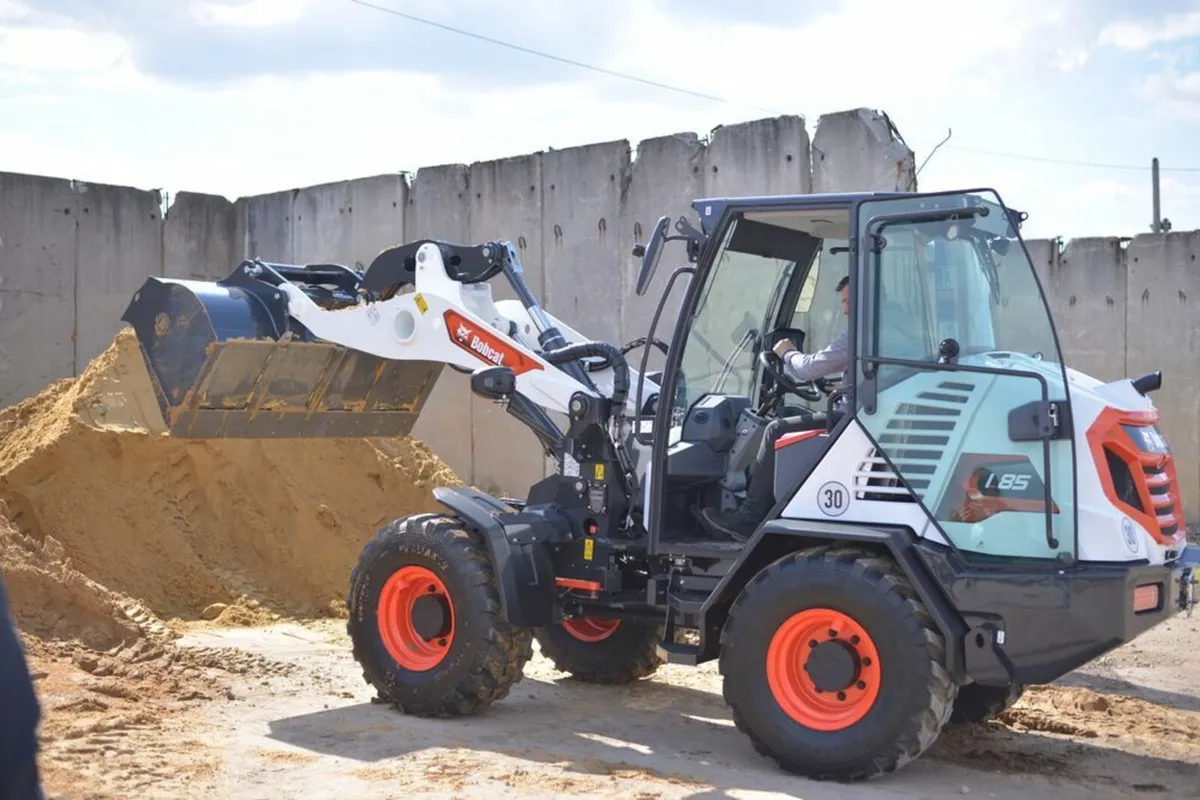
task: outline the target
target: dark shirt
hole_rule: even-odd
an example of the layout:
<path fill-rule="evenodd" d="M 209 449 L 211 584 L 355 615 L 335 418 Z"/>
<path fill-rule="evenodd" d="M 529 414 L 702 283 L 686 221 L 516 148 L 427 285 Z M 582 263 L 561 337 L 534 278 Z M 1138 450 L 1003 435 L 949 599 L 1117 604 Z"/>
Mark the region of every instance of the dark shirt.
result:
<path fill-rule="evenodd" d="M 23 798 L 40 796 L 29 782 L 36 774 L 37 742 L 37 730 L 40 720 L 40 710 L 36 693 L 21 644 L 10 616 L 8 600 L 2 580 L 0 580 L 0 798 Z"/>

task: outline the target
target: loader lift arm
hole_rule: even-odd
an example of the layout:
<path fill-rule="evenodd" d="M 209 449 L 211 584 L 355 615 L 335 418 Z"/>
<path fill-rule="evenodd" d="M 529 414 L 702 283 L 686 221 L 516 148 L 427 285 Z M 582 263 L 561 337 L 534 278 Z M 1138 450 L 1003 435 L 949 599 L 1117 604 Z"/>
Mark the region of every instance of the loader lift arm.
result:
<path fill-rule="evenodd" d="M 497 368 L 512 372 L 512 387 L 498 397 L 494 392 L 508 384 L 474 380 L 473 388 L 503 402 L 509 412 L 529 426 L 549 454 L 561 455 L 564 436 L 544 409 L 569 414 L 573 403 L 587 405 L 593 418 L 605 420 L 628 400 L 630 375 L 623 353 L 608 343 L 586 341 L 572 330 L 569 343 L 560 324 L 540 307 L 524 280 L 520 259 L 511 243 L 490 242 L 470 247 L 423 239 L 383 250 L 363 273 L 335 264 L 296 266 L 246 259 L 226 278 L 215 282 L 149 277 L 121 317 L 135 329 L 168 432 L 183 438 L 268 438 L 284 436 L 400 436 L 409 434 L 444 364 L 468 373 Z M 494 303 L 488 279 L 503 273 L 520 303 Z M 589 370 L 584 359 L 602 359 L 601 368 Z"/>

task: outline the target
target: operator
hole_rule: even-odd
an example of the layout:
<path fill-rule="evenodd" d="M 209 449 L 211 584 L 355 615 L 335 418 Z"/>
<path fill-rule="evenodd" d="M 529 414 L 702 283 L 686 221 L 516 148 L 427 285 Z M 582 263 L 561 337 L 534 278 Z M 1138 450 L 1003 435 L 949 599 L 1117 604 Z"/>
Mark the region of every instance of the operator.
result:
<path fill-rule="evenodd" d="M 38 744 L 37 731 L 40 720 L 40 708 L 21 644 L 10 617 L 7 598 L 2 580 L 0 580 L 0 710 L 0 800 L 38 800 L 42 798 L 37 761 Z"/>
<path fill-rule="evenodd" d="M 744 503 L 733 512 L 708 507 L 701 512 L 701 521 L 710 532 L 745 542 L 777 501 L 774 496 L 775 441 L 783 435 L 792 432 L 824 427 L 826 423 L 824 414 L 808 412 L 797 416 L 776 418 L 765 427 Z M 783 373 L 794 381 L 808 381 L 845 371 L 851 362 L 848 347 L 848 328 L 837 336 L 824 348 L 812 354 L 801 353 L 788 339 L 783 339 L 772 348 L 784 363 Z M 835 290 L 840 294 L 842 314 L 849 317 L 849 277 L 845 276 L 837 283 Z"/>

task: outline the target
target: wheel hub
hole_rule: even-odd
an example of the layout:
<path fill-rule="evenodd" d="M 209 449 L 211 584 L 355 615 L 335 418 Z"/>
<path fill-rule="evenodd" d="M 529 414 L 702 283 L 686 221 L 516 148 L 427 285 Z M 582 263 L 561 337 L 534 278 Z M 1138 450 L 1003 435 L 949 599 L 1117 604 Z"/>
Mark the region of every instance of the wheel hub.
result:
<path fill-rule="evenodd" d="M 804 667 L 817 692 L 841 692 L 856 683 L 861 669 L 861 660 L 855 649 L 848 642 L 840 640 L 822 642 L 811 648 Z"/>
<path fill-rule="evenodd" d="M 444 598 L 434 594 L 426 594 L 419 597 L 414 601 L 411 615 L 413 627 L 419 637 L 427 641 L 447 636 L 449 629 L 449 607 Z"/>

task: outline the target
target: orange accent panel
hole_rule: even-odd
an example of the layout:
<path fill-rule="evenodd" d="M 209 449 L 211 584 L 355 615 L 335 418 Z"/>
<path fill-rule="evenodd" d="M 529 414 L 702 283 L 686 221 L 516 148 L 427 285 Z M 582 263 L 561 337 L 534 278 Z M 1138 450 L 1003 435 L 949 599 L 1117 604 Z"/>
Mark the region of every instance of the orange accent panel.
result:
<path fill-rule="evenodd" d="M 444 316 L 450 341 L 479 360 L 489 365 L 506 367 L 512 370 L 516 376 L 530 371 L 543 369 L 542 365 L 525 352 L 492 331 L 471 321 L 451 310 L 446 310 Z"/>
<path fill-rule="evenodd" d="M 1186 534 L 1184 517 L 1180 503 L 1180 488 L 1173 454 L 1147 453 L 1138 448 L 1121 426 L 1142 427 L 1158 424 L 1159 416 L 1157 411 L 1123 411 L 1107 406 L 1087 431 L 1086 436 L 1091 453 L 1096 464 L 1104 494 L 1111 503 L 1148 530 L 1157 542 L 1164 545 L 1180 544 Z M 1119 500 L 1107 463 L 1106 448 L 1128 466 L 1142 506 L 1151 512 L 1141 511 Z M 1151 494 L 1150 489 L 1168 485 L 1167 493 Z M 1172 525 L 1176 526 L 1174 533 L 1166 534 L 1163 529 Z M 1171 511 L 1164 510 L 1169 506 L 1174 506 Z"/>
<path fill-rule="evenodd" d="M 824 429 L 817 429 L 813 430 L 799 431 L 783 434 L 774 442 L 774 449 L 779 450 L 787 446 L 824 433 Z"/>
<path fill-rule="evenodd" d="M 880 689 L 882 672 L 877 649 L 864 627 L 843 612 L 825 608 L 810 608 L 792 615 L 780 625 L 770 643 L 766 657 L 766 668 L 768 687 L 783 712 L 796 723 L 812 730 L 827 732 L 841 731 L 861 721 L 873 707 Z M 842 692 L 820 692 L 804 668 L 812 648 L 823 642 L 836 642 L 854 652 L 857 671 L 853 681 Z"/>
<path fill-rule="evenodd" d="M 597 592 L 601 591 L 602 587 L 601 583 L 597 581 L 559 577 L 555 579 L 557 585 L 564 588 L 588 591 Z"/>

